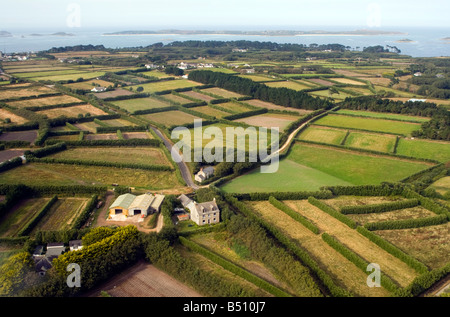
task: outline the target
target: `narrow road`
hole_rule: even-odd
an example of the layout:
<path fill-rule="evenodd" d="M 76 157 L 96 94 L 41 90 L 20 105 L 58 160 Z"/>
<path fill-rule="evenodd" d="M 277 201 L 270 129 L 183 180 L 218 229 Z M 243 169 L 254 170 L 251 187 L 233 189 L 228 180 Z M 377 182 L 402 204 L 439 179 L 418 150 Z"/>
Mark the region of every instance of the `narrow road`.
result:
<path fill-rule="evenodd" d="M 170 141 L 170 140 L 166 138 L 167 137 L 156 128 L 152 126 L 151 125 L 151 129 L 157 134 L 159 138 L 161 138 L 164 143 L 164 144 L 169 151 L 172 155 L 176 155 L 176 157 L 175 157 L 179 163 L 176 163 L 178 166 L 181 172 L 181 174 L 187 185 L 195 190 L 199 189 L 200 187 L 195 184 L 193 180 L 189 169 L 187 165 L 184 161 L 179 153 L 179 151 L 173 151 L 176 153 L 172 153 L 172 148 L 174 147 Z"/>
<path fill-rule="evenodd" d="M 172 154 L 172 149 L 174 146 L 166 136 L 162 133 L 156 128 L 152 126 L 150 126 L 153 131 L 157 134 L 159 138 L 161 138 L 164 144 L 171 154 L 176 156 L 176 158 L 179 163 L 176 163 L 181 171 L 181 174 L 187 185 L 195 190 L 203 187 L 201 187 L 196 185 L 193 180 L 189 169 L 179 152 L 180 151 L 176 151 Z M 264 163 L 270 161 L 272 156 L 277 155 L 286 149 L 289 145 L 292 140 L 296 135 L 299 131 L 301 129 L 317 117 L 314 117 L 309 120 L 301 125 L 295 130 L 290 134 L 286 142 L 276 151 L 266 158 L 260 161 Z"/>

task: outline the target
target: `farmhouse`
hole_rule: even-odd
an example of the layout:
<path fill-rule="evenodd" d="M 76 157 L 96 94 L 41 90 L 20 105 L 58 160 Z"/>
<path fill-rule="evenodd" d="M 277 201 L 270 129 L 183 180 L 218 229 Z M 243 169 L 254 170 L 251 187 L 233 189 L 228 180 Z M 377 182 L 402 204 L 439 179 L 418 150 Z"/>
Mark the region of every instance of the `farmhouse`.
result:
<path fill-rule="evenodd" d="M 200 225 L 219 223 L 220 221 L 220 210 L 217 205 L 215 198 L 211 202 L 198 203 L 190 199 L 190 198 L 183 194 L 177 198 L 181 201 L 182 205 L 190 211 L 190 217 L 197 225 L 202 226 Z"/>
<path fill-rule="evenodd" d="M 60 255 L 65 252 L 65 248 L 64 243 L 48 243 L 47 246 L 47 250 L 45 256 L 49 259 L 47 260 L 51 261 L 55 258 L 56 258 Z"/>
<path fill-rule="evenodd" d="M 194 177 L 196 181 L 200 183 L 212 176 L 214 173 L 214 168 L 211 166 L 205 168 L 201 168 L 199 172 Z"/>
<path fill-rule="evenodd" d="M 128 193 L 119 196 L 113 203 L 110 207 L 110 215 L 124 214 L 126 217 L 133 216 L 139 214 L 146 216 L 150 213 L 159 212 L 162 203 L 165 197 L 164 195 L 155 194 L 155 195 L 148 193 L 137 196 Z"/>

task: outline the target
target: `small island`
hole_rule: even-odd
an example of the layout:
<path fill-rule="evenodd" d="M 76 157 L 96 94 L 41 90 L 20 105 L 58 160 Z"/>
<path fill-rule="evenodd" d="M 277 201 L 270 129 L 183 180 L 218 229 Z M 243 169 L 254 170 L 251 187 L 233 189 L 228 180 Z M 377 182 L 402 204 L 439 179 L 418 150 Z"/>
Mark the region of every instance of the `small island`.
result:
<path fill-rule="evenodd" d="M 404 38 L 406 39 L 401 39 L 396 41 L 396 43 L 412 43 L 416 41 L 410 39 Z"/>
<path fill-rule="evenodd" d="M 318 35 L 322 36 L 347 35 L 367 36 L 380 35 L 406 35 L 405 33 L 389 31 L 373 30 L 369 30 L 365 29 L 352 31 L 326 31 L 322 30 L 304 31 L 282 30 L 260 31 L 233 31 L 225 30 L 221 31 L 199 30 L 186 30 L 168 29 L 170 30 L 148 31 L 142 30 L 113 32 L 111 33 L 104 33 L 103 36 L 125 36 L 148 35 L 235 35 L 258 36 L 299 36 Z"/>
<path fill-rule="evenodd" d="M 75 34 L 68 33 L 62 32 L 55 32 L 57 33 L 47 34 L 41 34 L 35 33 L 28 35 L 31 36 L 35 37 L 46 36 L 75 36 Z"/>
<path fill-rule="evenodd" d="M 10 32 L 4 31 L 0 31 L 0 37 L 12 37 L 12 34 Z"/>
<path fill-rule="evenodd" d="M 443 38 L 440 40 L 450 43 L 450 37 L 446 37 L 444 38 Z"/>

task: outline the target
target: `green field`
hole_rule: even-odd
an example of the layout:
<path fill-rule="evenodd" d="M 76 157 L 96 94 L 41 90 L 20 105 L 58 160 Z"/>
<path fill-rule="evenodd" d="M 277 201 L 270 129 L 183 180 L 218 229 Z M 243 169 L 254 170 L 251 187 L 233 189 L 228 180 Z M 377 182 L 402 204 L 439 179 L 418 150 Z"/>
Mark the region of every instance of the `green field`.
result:
<path fill-rule="evenodd" d="M 37 81 L 42 81 L 40 80 L 47 81 L 52 81 L 56 82 L 61 81 L 67 81 L 72 80 L 74 81 L 80 79 L 78 78 L 82 78 L 85 80 L 99 77 L 103 76 L 106 72 L 86 72 L 84 73 L 64 74 L 52 76 L 39 77 L 35 77 L 31 78 L 32 80 Z"/>
<path fill-rule="evenodd" d="M 241 143 L 239 142 L 244 142 L 246 151 L 248 150 L 250 145 L 249 138 L 248 134 L 245 134 L 246 127 L 242 130 L 242 134 L 240 130 L 241 128 L 233 125 L 229 125 L 222 123 L 215 123 L 210 125 L 202 125 L 202 136 L 197 136 L 194 131 L 194 129 L 190 129 L 191 141 L 190 148 L 195 148 L 195 142 L 199 142 L 202 141 L 202 147 L 208 146 L 209 147 L 216 147 L 221 148 L 226 147 L 235 148 Z M 221 132 L 223 139 L 219 136 L 213 134 L 211 138 L 207 138 L 204 134 L 207 128 L 218 128 Z M 227 138 L 227 128 L 237 129 L 233 140 Z M 258 127 L 250 127 L 256 130 L 256 142 L 258 142 L 259 136 L 259 131 Z M 271 139 L 270 130 L 267 131 L 269 142 Z M 256 143 L 255 147 L 258 147 L 258 143 Z M 213 132 L 212 130 L 207 132 Z M 175 142 L 177 140 L 172 140 Z"/>
<path fill-rule="evenodd" d="M 192 81 L 186 80 L 179 79 L 175 80 L 170 80 L 150 83 L 131 86 L 134 90 L 138 87 L 143 87 L 143 92 L 147 93 L 151 93 L 169 90 L 176 90 L 174 89 L 193 87 L 200 86 L 201 84 Z"/>
<path fill-rule="evenodd" d="M 277 173 L 269 174 L 260 174 L 258 169 L 251 173 L 239 177 L 224 185 L 223 189 L 228 192 L 286 191 L 318 190 L 321 186 L 378 184 L 385 181 L 397 181 L 425 169 L 430 166 L 423 163 L 404 161 L 396 159 L 366 155 L 351 151 L 308 145 L 300 143 L 295 143 L 286 159 L 280 162 L 280 167 Z"/>
<path fill-rule="evenodd" d="M 316 121 L 315 120 L 315 124 L 320 125 L 330 126 L 339 128 L 343 128 L 364 130 L 376 132 L 393 133 L 393 134 L 410 135 L 414 131 L 420 129 L 421 124 L 381 119 L 355 117 L 330 114 Z"/>
<path fill-rule="evenodd" d="M 152 97 L 147 97 L 149 98 L 140 98 L 117 101 L 111 102 L 115 105 L 119 107 L 132 113 L 138 110 L 143 110 L 157 108 L 161 108 L 168 107 L 171 105 L 170 104 L 160 100 Z"/>
<path fill-rule="evenodd" d="M 336 113 L 345 114 L 367 117 L 373 118 L 388 119 L 392 119 L 401 121 L 405 121 L 416 122 L 421 123 L 429 121 L 430 119 L 425 117 L 411 116 L 398 114 L 388 113 L 382 113 L 366 111 L 348 110 L 344 109 L 340 109 Z"/>
<path fill-rule="evenodd" d="M 12 212 L 11 211 L 6 214 L 0 223 L 0 237 L 11 237 L 16 236 L 19 232 L 33 217 L 51 198 L 34 198 L 32 199 L 27 199 L 22 201 L 17 205 L 13 207 Z"/>
<path fill-rule="evenodd" d="M 401 138 L 398 144 L 396 153 L 400 155 L 436 160 L 442 162 L 446 162 L 450 161 L 450 142 L 429 141 L 417 139 L 409 139 Z"/>
<path fill-rule="evenodd" d="M 317 142 L 338 145 L 340 145 L 344 139 L 347 132 L 346 130 L 329 128 L 316 126 L 310 126 L 300 134 L 299 139 L 304 140 Z"/>
<path fill-rule="evenodd" d="M 393 152 L 396 140 L 396 136 L 379 134 L 362 133 L 356 132 L 351 132 L 347 138 L 345 144 L 345 146 L 362 149 L 383 152 L 387 152 L 391 153 Z"/>
<path fill-rule="evenodd" d="M 166 165 L 170 166 L 170 163 L 164 154 L 159 148 L 145 147 L 92 147 L 86 148 L 79 147 L 73 148 L 48 156 L 49 158 L 64 159 L 71 159 L 84 161 L 124 163 L 132 163 L 150 165 Z"/>
<path fill-rule="evenodd" d="M 263 174 L 257 169 L 247 174 L 238 177 L 220 188 L 226 192 L 233 193 L 262 192 L 287 191 L 312 191 L 319 190 L 321 186 L 334 185 L 350 186 L 352 184 L 316 169 L 299 164 L 289 159 L 285 159 L 280 162 L 278 172 L 271 174 Z"/>
<path fill-rule="evenodd" d="M 118 168 L 95 166 L 57 164 L 31 163 L 3 172 L 0 182 L 2 184 L 46 185 L 51 184 L 56 186 L 79 185 L 83 185 L 87 186 L 94 185 L 107 185 L 116 184 L 134 187 L 154 190 L 175 188 L 180 186 L 174 172 L 167 171 L 151 171 L 123 168 Z"/>
<path fill-rule="evenodd" d="M 433 188 L 439 193 L 443 195 L 449 192 L 450 192 L 450 176 L 446 176 L 446 177 L 441 178 L 429 186 L 432 188 Z"/>

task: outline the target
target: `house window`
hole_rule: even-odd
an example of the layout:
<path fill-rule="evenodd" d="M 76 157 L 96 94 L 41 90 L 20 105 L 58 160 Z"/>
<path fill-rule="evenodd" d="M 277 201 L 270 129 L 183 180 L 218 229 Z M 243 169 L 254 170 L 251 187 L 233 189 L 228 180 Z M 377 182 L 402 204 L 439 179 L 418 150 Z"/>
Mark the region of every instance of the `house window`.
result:
<path fill-rule="evenodd" d="M 203 220 L 203 223 L 205 223 L 205 220 Z"/>

